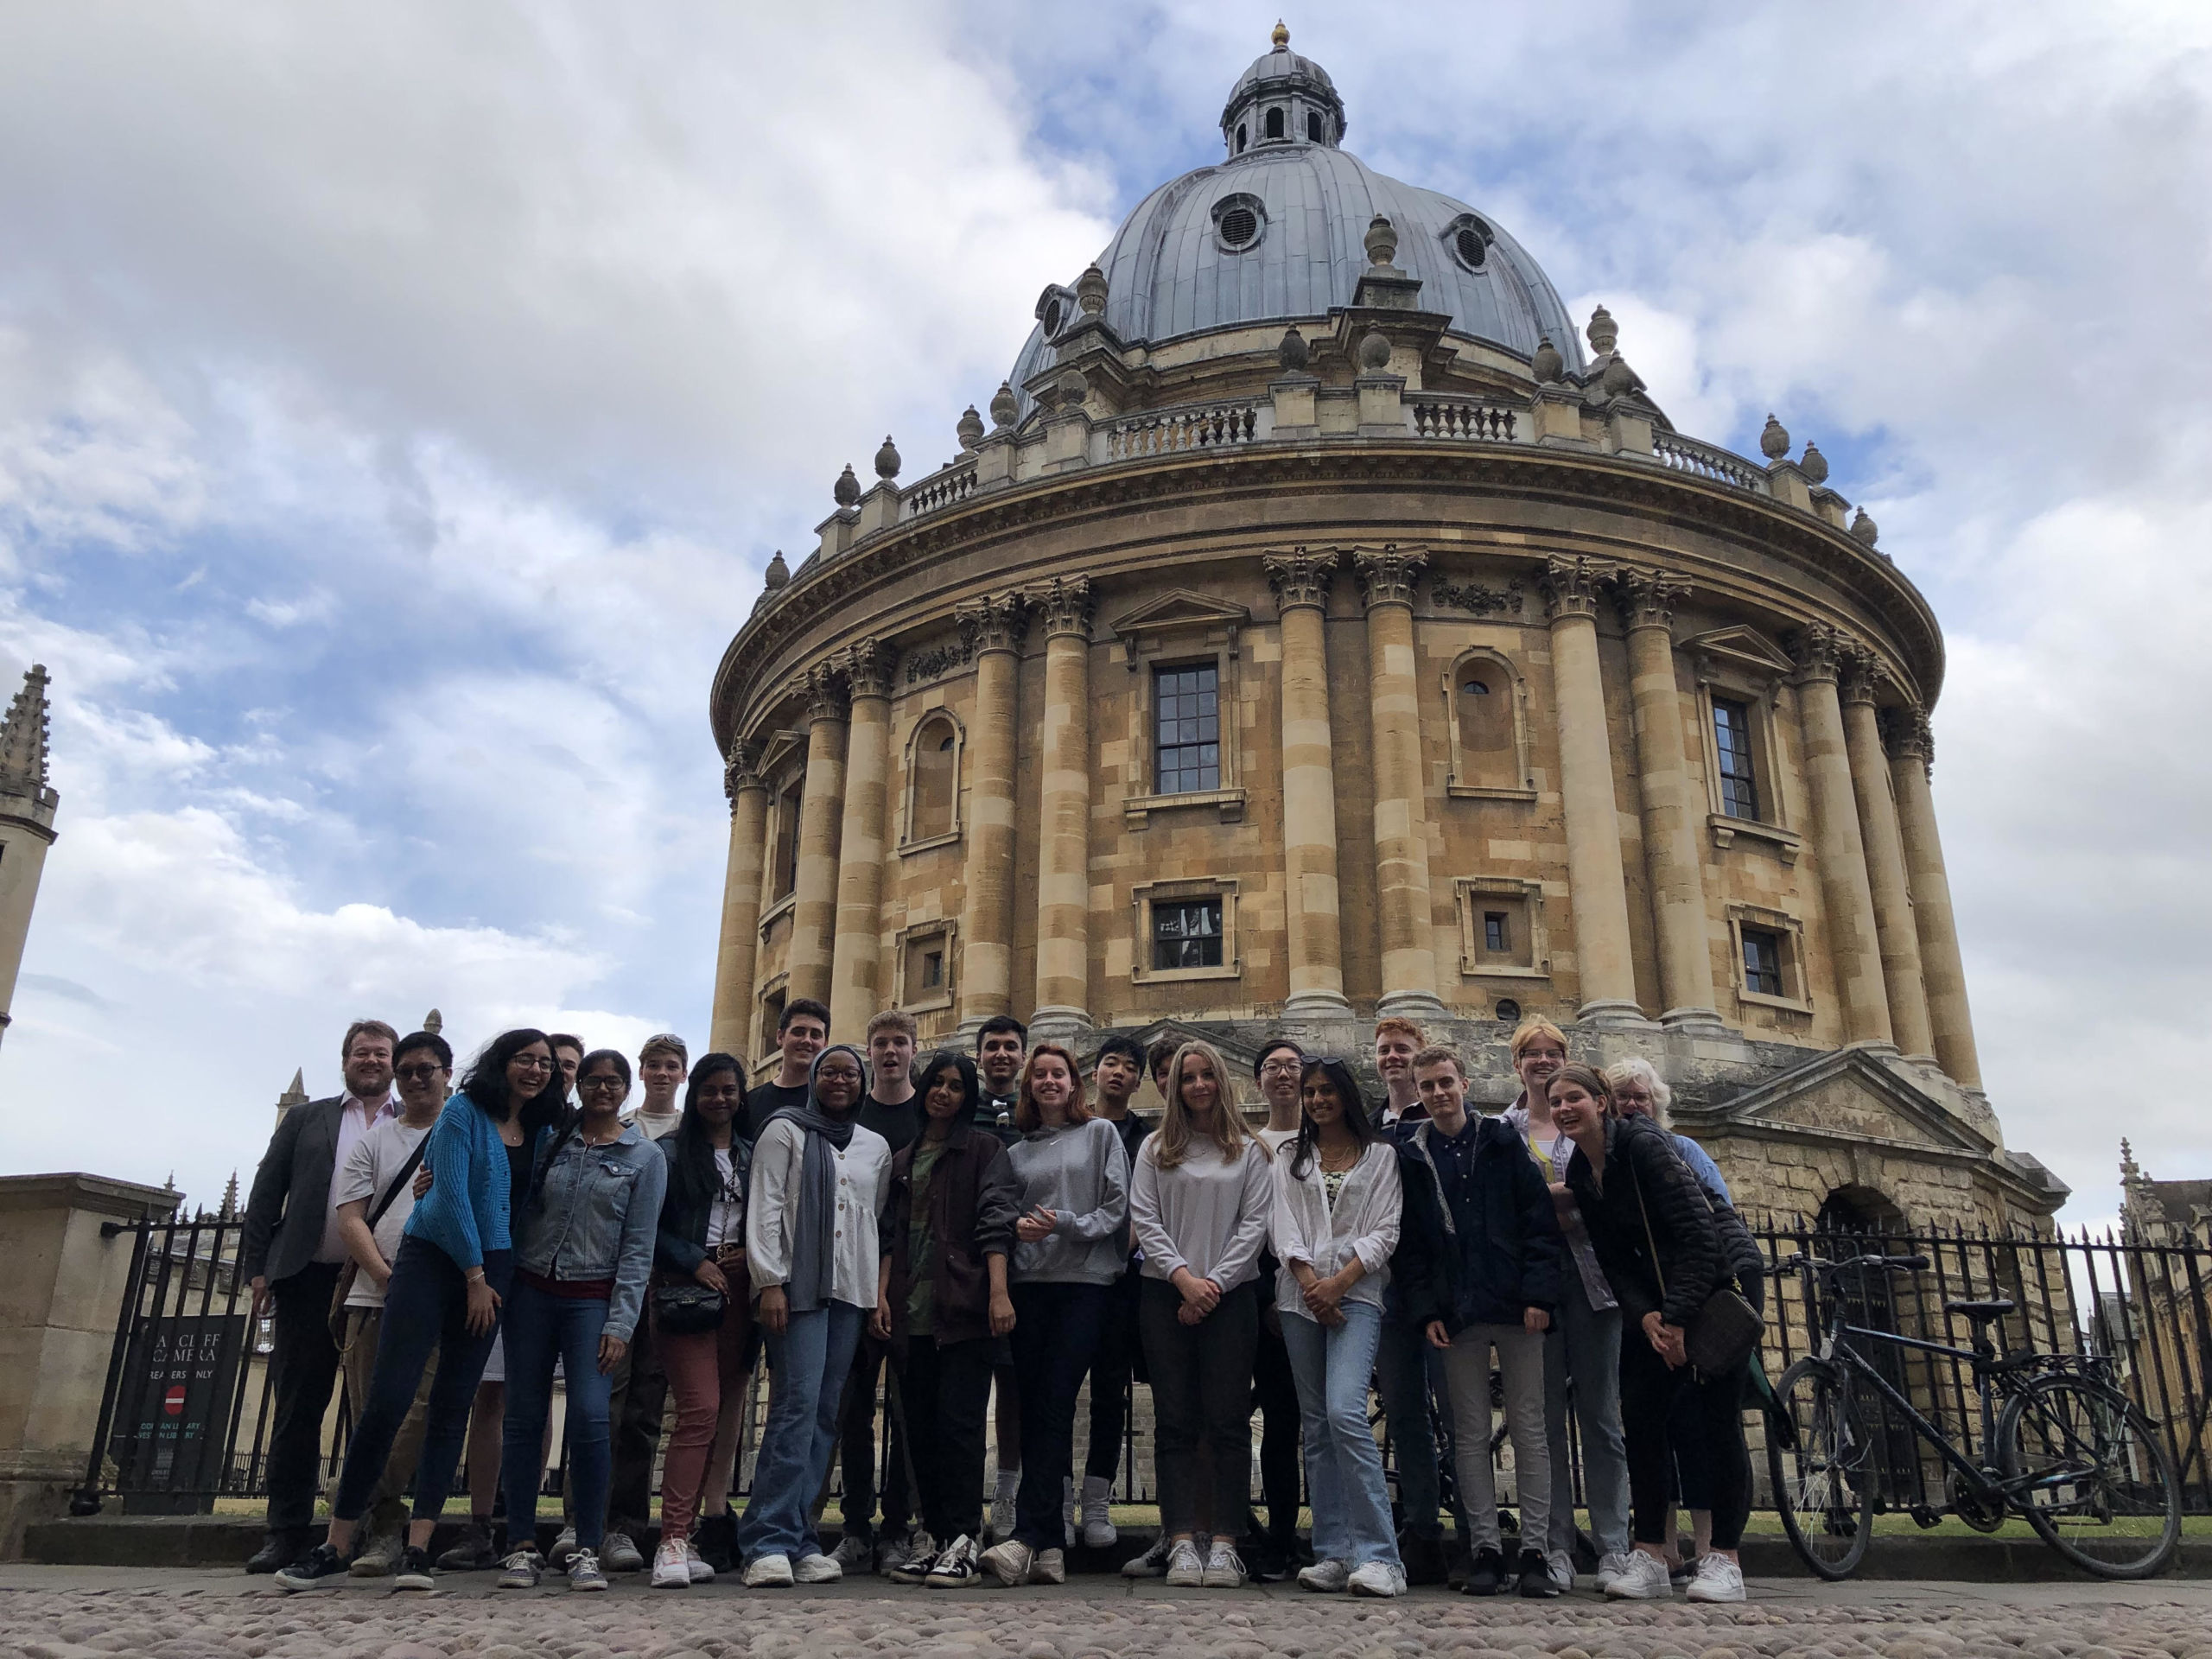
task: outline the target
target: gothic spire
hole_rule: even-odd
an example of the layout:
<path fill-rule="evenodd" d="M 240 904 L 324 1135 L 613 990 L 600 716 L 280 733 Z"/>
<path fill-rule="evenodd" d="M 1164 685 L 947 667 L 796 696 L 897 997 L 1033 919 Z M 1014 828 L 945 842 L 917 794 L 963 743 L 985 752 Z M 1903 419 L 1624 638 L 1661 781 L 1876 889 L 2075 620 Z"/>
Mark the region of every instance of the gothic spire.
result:
<path fill-rule="evenodd" d="M 14 696 L 0 725 L 0 792 L 41 800 L 48 791 L 49 705 L 46 691 L 50 680 L 44 664 L 34 664 L 25 676 L 22 689 Z"/>

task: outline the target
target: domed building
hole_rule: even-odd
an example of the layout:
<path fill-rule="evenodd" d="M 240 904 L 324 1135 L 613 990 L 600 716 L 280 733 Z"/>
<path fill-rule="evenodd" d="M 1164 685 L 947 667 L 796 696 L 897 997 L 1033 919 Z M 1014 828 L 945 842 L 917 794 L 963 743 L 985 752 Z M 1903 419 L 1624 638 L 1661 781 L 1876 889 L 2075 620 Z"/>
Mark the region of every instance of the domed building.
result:
<path fill-rule="evenodd" d="M 958 456 L 910 485 L 887 439 L 867 488 L 848 467 L 815 550 L 791 570 L 781 556 L 716 673 L 709 709 L 733 809 L 712 1042 L 763 1057 L 788 999 L 819 998 L 846 1039 L 886 1005 L 912 1011 L 927 1042 L 963 1039 L 1001 1011 L 1087 1049 L 1104 1030 L 1201 1033 L 1244 1058 L 1268 1032 L 1363 1058 L 1378 1014 L 1404 1013 L 1468 1055 L 1478 1099 L 1513 1097 L 1505 1039 L 1526 1014 L 1554 1018 L 1584 1058 L 1648 1055 L 1675 1088 L 1676 1123 L 1714 1151 L 1748 1208 L 1853 1222 L 2047 1219 L 2067 1190 L 2035 1160 L 2007 1150 L 1983 1093 L 1929 785 L 1929 718 L 1944 670 L 1936 619 L 1806 447 L 1770 419 L 1755 461 L 1676 430 L 1630 363 L 1604 308 L 1577 332 L 1542 269 L 1489 214 L 1373 171 L 1343 147 L 1347 112 L 1332 79 L 1277 31 L 1222 111 L 1223 158 L 1153 190 L 1087 270 L 1046 288 L 1007 382 L 957 420 Z"/>

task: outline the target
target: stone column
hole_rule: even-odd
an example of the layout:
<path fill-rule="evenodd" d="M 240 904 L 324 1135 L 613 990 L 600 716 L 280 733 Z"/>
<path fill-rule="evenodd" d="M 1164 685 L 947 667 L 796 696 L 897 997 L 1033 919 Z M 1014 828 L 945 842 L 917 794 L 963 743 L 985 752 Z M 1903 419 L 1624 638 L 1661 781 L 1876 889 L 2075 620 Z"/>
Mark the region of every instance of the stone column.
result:
<path fill-rule="evenodd" d="M 1866 856 L 1893 1039 L 1907 1057 L 1933 1061 L 1935 1052 L 1919 945 L 1897 809 L 1876 709 L 1875 661 L 1872 652 L 1854 649 L 1845 655 L 1840 694 L 1847 745 Z"/>
<path fill-rule="evenodd" d="M 1281 726 L 1285 889 L 1289 995 L 1283 1011 L 1291 1019 L 1341 1016 L 1350 1014 L 1342 973 L 1337 826 L 1325 637 L 1325 605 L 1340 557 L 1333 550 L 1313 554 L 1302 547 L 1287 555 L 1267 557 L 1262 564 L 1278 603 L 1281 640 Z"/>
<path fill-rule="evenodd" d="M 1419 1019 L 1441 1017 L 1435 960 L 1417 671 L 1412 612 L 1414 586 L 1426 566 L 1426 555 L 1390 546 L 1353 557 L 1369 631 L 1374 807 L 1382 990 L 1377 1010 Z"/>
<path fill-rule="evenodd" d="M 842 806 L 847 730 L 845 694 L 841 674 L 825 662 L 809 671 L 802 683 L 809 716 L 809 741 L 799 817 L 791 929 L 788 955 L 787 1000 L 812 999 L 827 1004 L 831 995 L 837 892 L 838 838 Z M 845 1040 L 855 1035 L 832 1027 L 833 1039 Z"/>
<path fill-rule="evenodd" d="M 890 697 L 894 654 L 873 639 L 855 642 L 837 658 L 849 690 L 850 711 L 838 864 L 831 996 L 831 1029 L 843 1039 L 857 1041 L 868 1020 L 886 1005 L 878 988 L 881 925 L 880 905 L 887 831 Z"/>
<path fill-rule="evenodd" d="M 1027 596 L 1041 621 L 1046 649 L 1040 791 L 1036 986 L 1031 1027 L 1033 1038 L 1067 1041 L 1088 1029 L 1090 819 L 1091 802 L 1088 675 L 1092 598 L 1088 580 L 1056 578 Z"/>
<path fill-rule="evenodd" d="M 1943 1072 L 1966 1089 L 1980 1090 L 1981 1078 L 1945 864 L 1931 797 L 1932 738 L 1925 715 L 1916 707 L 1892 722 L 1889 747 L 1903 857 L 1909 879 L 1936 1058 Z"/>
<path fill-rule="evenodd" d="M 1624 572 L 1616 591 L 1627 638 L 1645 861 L 1656 928 L 1663 1025 L 1719 1026 L 1712 971 L 1710 928 L 1698 838 L 1702 793 L 1693 789 L 1686 760 L 1682 710 L 1670 630 L 1674 607 L 1690 592 L 1688 585 L 1662 572 Z"/>
<path fill-rule="evenodd" d="M 1800 709 L 1830 954 L 1840 999 L 1846 1042 L 1893 1042 L 1872 896 L 1837 685 L 1839 661 L 1844 643 L 1832 626 L 1815 623 L 1800 631 L 1793 643 L 1799 666 Z"/>
<path fill-rule="evenodd" d="M 1554 690 L 1560 750 L 1560 781 L 1567 847 L 1570 907 L 1576 938 L 1575 956 L 1582 997 L 1578 1019 L 1603 1020 L 1643 1018 L 1636 991 L 1607 716 L 1598 651 L 1596 622 L 1600 585 L 1618 574 L 1611 563 L 1577 558 L 1549 560 L 1541 583 L 1550 621 Z"/>
<path fill-rule="evenodd" d="M 766 782 L 760 772 L 760 746 L 741 739 L 732 744 L 725 766 L 725 789 L 731 804 L 731 826 L 709 1046 L 710 1051 L 744 1056 L 750 1039 L 767 813 Z"/>
<path fill-rule="evenodd" d="M 1014 943 L 1014 768 L 1017 661 L 1026 603 L 1020 595 L 1008 594 L 959 607 L 955 616 L 976 659 L 975 702 L 967 754 L 971 779 L 966 836 L 958 991 L 959 1033 L 970 1038 L 987 1017 L 1013 1011 L 1011 972 Z"/>

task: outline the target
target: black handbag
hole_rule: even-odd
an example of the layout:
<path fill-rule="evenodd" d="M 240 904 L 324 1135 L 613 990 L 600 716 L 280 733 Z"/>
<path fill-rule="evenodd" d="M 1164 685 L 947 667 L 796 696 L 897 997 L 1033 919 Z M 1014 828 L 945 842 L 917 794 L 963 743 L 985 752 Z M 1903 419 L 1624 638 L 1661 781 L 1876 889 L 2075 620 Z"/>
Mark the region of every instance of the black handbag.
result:
<path fill-rule="evenodd" d="M 1731 1281 L 1723 1281 L 1692 1317 L 1684 1331 L 1684 1347 L 1688 1363 L 1701 1378 L 1708 1380 L 1740 1371 L 1759 1344 L 1764 1332 L 1764 1319 Z M 1631 1163 L 1630 1169 L 1654 1268 L 1662 1297 L 1666 1293 L 1663 1272 L 1640 1183 Z M 1711 1211 L 1711 1201 L 1700 1187 L 1700 1195 Z"/>
<path fill-rule="evenodd" d="M 723 1320 L 726 1303 L 723 1294 L 696 1281 L 684 1281 L 653 1286 L 651 1293 L 652 1317 L 657 1330 L 664 1334 L 681 1336 L 702 1334 L 718 1330 Z"/>

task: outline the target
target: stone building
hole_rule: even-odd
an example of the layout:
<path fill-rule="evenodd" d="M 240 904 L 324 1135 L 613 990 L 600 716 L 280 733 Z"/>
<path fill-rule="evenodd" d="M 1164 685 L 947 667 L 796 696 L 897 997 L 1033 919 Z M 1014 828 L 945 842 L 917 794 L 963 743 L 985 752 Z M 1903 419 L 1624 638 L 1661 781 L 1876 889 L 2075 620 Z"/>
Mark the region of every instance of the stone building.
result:
<path fill-rule="evenodd" d="M 1522 1014 L 1548 1014 L 1592 1058 L 1647 1053 L 1675 1086 L 1679 1122 L 1715 1150 L 1750 1208 L 1863 1219 L 2047 1217 L 2066 1190 L 2034 1160 L 2006 1152 L 1981 1083 L 1929 785 L 1929 718 L 1944 666 L 1936 617 L 1828 480 L 1826 461 L 1769 420 L 1756 462 L 1677 431 L 1632 367 L 1603 308 L 1578 333 L 1536 262 L 1487 214 L 1373 171 L 1342 147 L 1347 111 L 1329 76 L 1277 32 L 1222 111 L 1223 157 L 1154 190 L 1073 284 L 1046 286 L 1008 381 L 957 422 L 957 457 L 911 485 L 887 438 L 866 488 L 848 466 L 815 548 L 791 570 L 780 555 L 715 675 L 709 709 L 733 810 L 712 1041 L 759 1058 L 787 998 L 822 999 L 843 1037 L 886 1004 L 914 1012 L 928 1040 L 963 1036 L 999 1010 L 1084 1045 L 1105 1028 L 1205 1033 L 1239 1056 L 1278 1027 L 1319 1048 L 1363 1054 L 1377 1013 L 1407 1013 L 1471 1057 L 1478 1098 L 1511 1098 L 1504 1040 Z"/>
<path fill-rule="evenodd" d="M 0 1039 L 11 1021 L 12 1000 L 48 849 L 54 841 L 59 794 L 48 783 L 48 676 L 43 664 L 33 664 L 0 723 Z"/>

